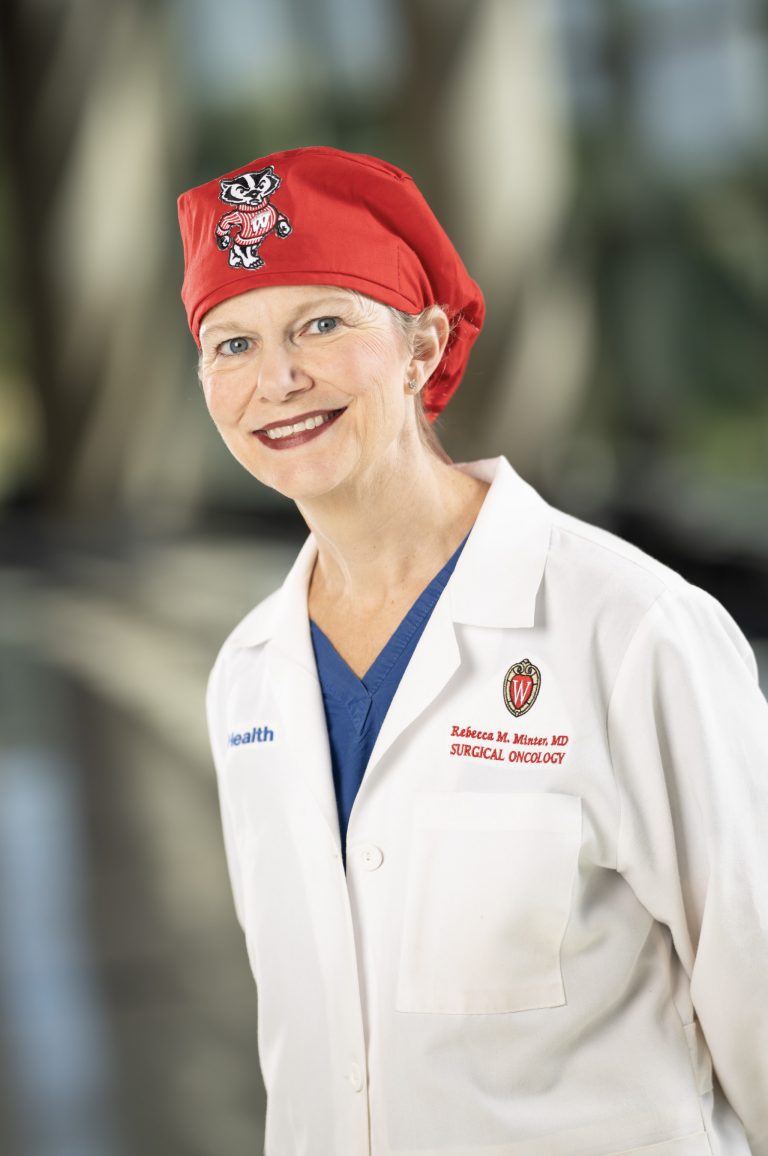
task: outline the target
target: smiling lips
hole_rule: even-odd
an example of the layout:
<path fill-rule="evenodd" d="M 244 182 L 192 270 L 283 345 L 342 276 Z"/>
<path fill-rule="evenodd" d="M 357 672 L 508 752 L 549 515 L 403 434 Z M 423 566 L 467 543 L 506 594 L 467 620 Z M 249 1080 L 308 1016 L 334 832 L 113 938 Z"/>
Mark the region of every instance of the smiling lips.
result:
<path fill-rule="evenodd" d="M 253 432 L 262 443 L 274 449 L 292 448 L 316 437 L 328 426 L 334 423 L 345 409 L 316 411 L 303 416 L 298 420 L 292 423 L 273 422 Z"/>

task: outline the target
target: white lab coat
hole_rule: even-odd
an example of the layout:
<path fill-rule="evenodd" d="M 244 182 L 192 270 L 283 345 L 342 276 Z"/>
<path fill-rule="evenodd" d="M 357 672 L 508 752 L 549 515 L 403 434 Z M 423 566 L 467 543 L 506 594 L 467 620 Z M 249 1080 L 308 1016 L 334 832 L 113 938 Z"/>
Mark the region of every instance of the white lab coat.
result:
<path fill-rule="evenodd" d="M 310 534 L 283 586 L 246 616 L 226 641 L 211 673 L 207 703 L 232 889 L 258 991 L 260 1060 L 267 1094 L 266 1156 L 768 1156 L 768 707 L 757 686 L 754 654 L 732 619 L 714 598 L 626 542 L 550 507 L 501 457 L 459 467 L 493 483 L 447 587 L 438 601 L 384 721 L 351 814 L 343 869 L 326 727 L 308 624 L 306 589 L 317 547 Z M 527 658 L 541 673 L 534 704 L 519 717 L 509 712 L 502 689 L 509 667 Z"/>

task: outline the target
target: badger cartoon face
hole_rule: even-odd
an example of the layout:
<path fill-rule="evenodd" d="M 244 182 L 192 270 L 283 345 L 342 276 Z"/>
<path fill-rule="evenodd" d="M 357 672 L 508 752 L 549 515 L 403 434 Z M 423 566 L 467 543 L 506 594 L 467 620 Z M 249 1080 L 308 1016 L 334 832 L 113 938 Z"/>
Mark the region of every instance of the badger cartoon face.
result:
<path fill-rule="evenodd" d="M 271 195 L 281 184 L 280 178 L 276 176 L 272 165 L 259 171 L 245 173 L 233 179 L 223 179 L 219 181 L 221 188 L 220 199 L 227 204 L 256 206 Z"/>

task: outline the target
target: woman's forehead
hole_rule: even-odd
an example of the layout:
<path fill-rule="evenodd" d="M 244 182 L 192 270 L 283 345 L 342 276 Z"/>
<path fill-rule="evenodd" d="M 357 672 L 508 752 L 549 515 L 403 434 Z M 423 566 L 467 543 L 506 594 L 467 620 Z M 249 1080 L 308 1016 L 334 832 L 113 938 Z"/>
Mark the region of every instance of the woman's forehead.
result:
<path fill-rule="evenodd" d="M 260 316 L 286 319 L 295 314 L 299 314 L 309 307 L 325 308 L 337 304 L 359 303 L 375 308 L 380 304 L 346 287 L 327 285 L 279 285 L 259 287 L 231 297 L 218 304 L 204 315 L 199 336 L 204 337 L 212 328 L 221 324 L 231 325 L 240 317 L 252 322 Z"/>

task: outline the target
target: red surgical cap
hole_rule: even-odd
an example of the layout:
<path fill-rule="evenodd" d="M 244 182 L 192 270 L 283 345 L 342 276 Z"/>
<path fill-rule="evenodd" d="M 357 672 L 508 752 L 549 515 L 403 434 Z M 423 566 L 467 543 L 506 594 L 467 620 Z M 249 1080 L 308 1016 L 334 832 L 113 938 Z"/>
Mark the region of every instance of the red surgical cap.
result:
<path fill-rule="evenodd" d="M 185 273 L 182 294 L 190 328 L 198 346 L 201 321 L 206 312 L 223 300 L 258 287 L 287 284 L 326 284 L 349 288 L 414 315 L 432 304 L 444 306 L 454 327 L 442 358 L 421 394 L 428 419 L 433 422 L 460 384 L 471 348 L 482 326 L 485 311 L 482 293 L 470 276 L 452 244 L 411 177 L 393 165 L 371 156 L 320 146 L 276 152 L 186 192 L 177 199 L 185 260 Z"/>

